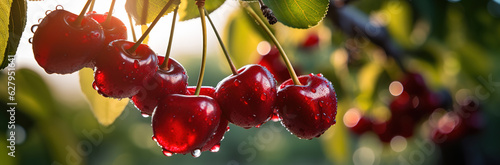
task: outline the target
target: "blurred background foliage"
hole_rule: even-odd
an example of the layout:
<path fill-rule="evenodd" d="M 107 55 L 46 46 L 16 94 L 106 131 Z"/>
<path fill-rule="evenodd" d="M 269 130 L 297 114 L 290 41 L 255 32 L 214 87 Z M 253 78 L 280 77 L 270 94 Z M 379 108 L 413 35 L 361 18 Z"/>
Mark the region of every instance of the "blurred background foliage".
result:
<path fill-rule="evenodd" d="M 339 101 L 338 105 L 337 124 L 333 126 L 320 138 L 312 140 L 301 140 L 292 135 L 278 122 L 268 122 L 260 128 L 245 129 L 230 125 L 231 130 L 226 133 L 218 153 L 203 153 L 198 159 L 187 155 L 163 156 L 161 150 L 151 138 L 150 118 L 143 118 L 131 102 L 111 126 L 104 127 L 99 124 L 87 104 L 70 105 L 57 99 L 41 76 L 31 70 L 18 68 L 16 72 L 16 98 L 19 104 L 16 113 L 16 128 L 17 142 L 15 160 L 7 157 L 8 148 L 0 147 L 2 164 L 216 164 L 441 164 L 500 164 L 500 145 L 498 141 L 500 121 L 499 101 L 500 77 L 500 39 L 500 0 L 420 0 L 416 1 L 396 0 L 337 0 L 331 1 L 329 14 L 320 24 L 307 30 L 289 28 L 279 23 L 271 26 L 295 66 L 302 74 L 321 73 L 334 84 Z M 388 143 L 380 141 L 375 133 L 369 132 L 359 135 L 354 133 L 346 126 L 344 115 L 348 110 L 355 109 L 375 120 L 382 120 L 390 115 L 389 104 L 395 98 L 388 89 L 390 82 L 403 79 L 404 73 L 397 65 L 398 61 L 409 71 L 421 74 L 431 91 L 447 90 L 451 98 L 449 110 L 456 108 L 465 97 L 478 100 L 481 126 L 477 133 L 468 133 L 451 143 L 437 144 L 432 141 L 430 123 L 433 116 L 427 116 L 417 123 L 412 136 Z M 271 48 L 265 35 L 242 9 L 238 9 L 230 16 L 223 34 L 228 48 L 238 67 L 258 61 Z M 231 72 L 222 55 L 210 55 L 208 61 L 204 85 L 214 86 Z M 347 12 L 353 22 L 370 23 L 374 28 L 350 29 L 361 33 L 351 33 L 337 25 L 330 15 L 334 12 Z M 190 76 L 189 84 L 194 86 L 199 70 L 199 57 L 195 55 L 177 59 L 186 69 Z M 7 106 L 7 76 L 5 71 L 0 73 L 0 106 Z M 386 27 L 388 33 L 378 40 L 369 38 L 370 32 L 377 32 L 377 27 Z M 317 44 L 310 46 L 305 42 L 312 36 L 317 36 Z M 9 117 L 5 111 L 0 119 L 0 123 L 8 123 Z M 7 127 L 1 126 L 0 132 L 7 132 Z M 7 146 L 7 141 L 1 140 L 0 145 Z M 1 139 L 7 139 L 7 134 L 0 134 Z M 387 52 L 394 48 L 397 53 Z"/>

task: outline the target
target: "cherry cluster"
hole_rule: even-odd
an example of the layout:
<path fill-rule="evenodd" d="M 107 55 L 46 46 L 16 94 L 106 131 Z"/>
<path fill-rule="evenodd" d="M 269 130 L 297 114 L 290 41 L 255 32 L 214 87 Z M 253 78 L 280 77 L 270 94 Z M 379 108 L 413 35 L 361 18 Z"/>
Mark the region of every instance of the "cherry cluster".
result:
<path fill-rule="evenodd" d="M 204 151 L 218 152 L 224 133 L 229 130 L 228 122 L 244 128 L 259 127 L 272 118 L 280 120 L 285 127 L 293 134 L 302 139 L 312 139 L 321 135 L 336 122 L 337 103 L 335 91 L 331 82 L 324 78 L 322 74 L 311 74 L 298 77 L 299 83 L 288 79 L 278 86 L 277 82 L 269 70 L 260 65 L 254 64 L 247 65 L 237 70 L 237 74 L 230 75 L 219 82 L 216 87 L 202 86 L 198 92 L 196 87 L 188 86 L 187 80 L 188 76 L 182 65 L 172 58 L 157 56 L 155 52 L 146 45 L 127 41 L 126 28 L 119 19 L 103 14 L 92 12 L 79 16 L 62 9 L 58 9 L 49 13 L 39 24 L 32 41 L 34 55 L 37 62 L 48 73 L 69 74 L 86 67 L 94 69 L 94 77 L 93 88 L 100 94 L 106 97 L 117 98 L 130 98 L 135 105 L 145 117 L 152 116 L 153 139 L 161 146 L 165 155 L 170 156 L 175 153 L 183 154 L 190 153 L 197 158 Z"/>
<path fill-rule="evenodd" d="M 449 103 L 448 96 L 438 93 L 434 93 L 427 87 L 423 78 L 420 74 L 414 73 L 407 73 L 400 82 L 403 88 L 403 91 L 393 99 L 389 106 L 391 114 L 389 118 L 385 121 L 379 122 L 372 120 L 370 117 L 361 115 L 357 112 L 357 121 L 352 121 L 356 124 L 350 126 L 351 131 L 357 134 L 362 134 L 370 130 L 377 134 L 379 138 L 382 142 L 389 142 L 396 136 L 411 137 L 413 134 L 418 122 L 419 122 L 439 108 L 445 108 Z"/>

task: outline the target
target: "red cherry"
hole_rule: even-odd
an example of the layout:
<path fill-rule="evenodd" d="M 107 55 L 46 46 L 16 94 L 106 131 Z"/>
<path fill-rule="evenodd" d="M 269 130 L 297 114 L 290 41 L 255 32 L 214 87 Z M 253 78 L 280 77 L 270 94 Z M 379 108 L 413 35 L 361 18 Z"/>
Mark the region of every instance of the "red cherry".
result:
<path fill-rule="evenodd" d="M 200 95 L 210 96 L 209 97 L 215 98 L 215 91 L 216 89 L 214 87 L 210 86 L 201 86 L 200 93 Z M 189 95 L 194 95 L 194 94 L 196 90 L 196 86 L 189 86 L 188 85 L 186 94 Z"/>
<path fill-rule="evenodd" d="M 220 142 L 223 138 L 224 134 L 229 130 L 228 121 L 225 117 L 221 116 L 221 120 L 220 123 L 211 139 L 202 147 L 201 152 L 203 152 L 209 150 L 212 152 L 218 152 L 218 151 L 220 147 Z M 215 88 L 210 86 L 202 86 L 200 90 L 200 95 L 208 96 L 214 98 L 215 96 Z M 188 86 L 187 89 L 186 95 L 194 95 L 196 88 L 196 86 Z"/>
<path fill-rule="evenodd" d="M 104 32 L 100 25 L 95 21 L 87 17 L 85 17 L 80 25 L 75 25 L 74 22 L 78 16 L 65 10 L 54 10 L 47 15 L 39 25 L 33 37 L 32 44 L 35 58 L 39 65 L 49 74 L 53 73 L 66 74 L 75 72 L 89 65 L 104 43 Z"/>
<path fill-rule="evenodd" d="M 237 75 L 230 75 L 219 82 L 216 88 L 215 97 L 219 104 L 226 118 L 232 123 L 236 125 L 247 129 L 249 128 L 258 126 L 267 121 L 274 110 L 276 94 L 276 82 L 270 72 L 264 67 L 259 65 L 251 64 L 252 65 L 247 65 L 239 69 Z"/>
<path fill-rule="evenodd" d="M 302 85 L 294 85 L 291 79 L 287 80 L 281 85 L 277 95 L 277 103 L 279 115 L 282 119 L 282 124 L 293 134 L 302 139 L 311 139 L 315 137 L 319 137 L 321 135 L 329 128 L 336 123 L 337 103 L 336 94 L 332 84 L 325 78 L 320 75 L 315 75 L 312 74 L 308 75 L 299 76 L 299 80 Z"/>
<path fill-rule="evenodd" d="M 135 105 L 141 112 L 145 116 L 150 116 L 158 105 L 158 101 L 163 97 L 170 94 L 186 94 L 187 81 L 188 77 L 184 68 L 182 65 L 172 58 L 169 58 L 169 65 L 168 70 L 158 69 L 154 75 L 142 84 L 142 87 L 139 92 L 131 98 Z M 164 57 L 158 56 L 158 65 L 162 65 Z"/>
<path fill-rule="evenodd" d="M 290 75 L 285 64 L 283 62 L 279 53 L 278 49 L 274 46 L 267 54 L 262 56 L 258 63 L 260 65 L 266 67 L 269 71 L 279 83 L 280 83 L 288 79 L 290 79 Z M 300 70 L 295 69 L 296 73 L 300 75 Z"/>
<path fill-rule="evenodd" d="M 319 39 L 320 39 L 318 35 L 319 34 L 312 33 L 308 35 L 306 39 L 302 44 L 302 48 L 306 48 L 307 49 L 312 48 L 319 45 Z"/>
<path fill-rule="evenodd" d="M 419 95 L 425 92 L 429 91 L 425 83 L 425 81 L 421 75 L 417 73 L 407 73 L 401 82 L 405 91 L 409 94 L 412 95 Z"/>
<path fill-rule="evenodd" d="M 195 96 L 172 94 L 160 100 L 158 107 L 153 114 L 152 118 L 153 138 L 163 149 L 166 155 L 170 155 L 173 153 L 178 153 L 182 154 L 191 153 L 195 156 L 199 156 L 201 150 L 213 136 L 219 125 L 221 118 L 221 111 L 216 101 L 208 96 Z"/>
<path fill-rule="evenodd" d="M 360 135 L 372 129 L 372 120 L 367 117 L 362 115 L 362 113 L 358 110 L 354 108 L 349 110 L 345 113 L 343 120 L 346 126 L 354 133 Z"/>
<path fill-rule="evenodd" d="M 103 24 L 106 20 L 108 15 L 106 14 L 100 14 L 92 13 L 86 16 L 90 17 L 99 23 L 102 27 L 104 31 L 105 39 L 104 43 L 107 44 L 115 40 L 122 39 L 126 40 L 127 38 L 127 31 L 126 27 L 123 22 L 119 19 L 113 16 L 111 17 L 111 21 L 107 24 Z"/>
<path fill-rule="evenodd" d="M 454 142 L 462 138 L 465 134 L 468 128 L 467 127 L 464 123 L 464 120 L 457 113 L 453 112 L 448 112 L 438 120 L 437 125 L 434 129 L 431 134 L 432 138 L 433 141 L 439 144 L 441 143 L 445 143 Z"/>
<path fill-rule="evenodd" d="M 377 134 L 380 140 L 387 143 L 391 141 L 393 137 L 397 136 L 410 137 L 413 135 L 415 126 L 415 122 L 416 120 L 409 115 L 405 114 L 401 115 L 402 114 L 393 114 L 389 120 L 388 121 L 380 122 L 374 122 L 372 128 L 375 134 Z"/>
<path fill-rule="evenodd" d="M 134 53 L 129 53 L 128 50 L 134 43 L 128 41 L 118 40 L 110 43 L 96 59 L 96 65 L 93 86 L 100 94 L 107 97 L 122 98 L 132 97 L 137 94 L 142 87 L 147 84 L 151 77 L 153 77 L 158 68 L 157 63 L 158 60 L 156 54 L 146 45 L 140 45 Z"/>

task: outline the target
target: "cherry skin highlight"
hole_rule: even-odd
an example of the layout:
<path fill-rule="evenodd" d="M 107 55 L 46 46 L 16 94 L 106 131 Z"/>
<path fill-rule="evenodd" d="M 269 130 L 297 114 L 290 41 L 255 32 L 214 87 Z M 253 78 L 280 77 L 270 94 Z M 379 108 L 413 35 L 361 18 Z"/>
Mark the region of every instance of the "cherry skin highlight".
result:
<path fill-rule="evenodd" d="M 208 96 L 197 96 L 173 94 L 160 100 L 159 105 L 153 114 L 152 118 L 153 138 L 163 149 L 165 153 L 177 153 L 181 154 L 192 153 L 201 150 L 212 137 L 219 125 L 221 118 L 221 111 L 216 101 Z"/>
<path fill-rule="evenodd" d="M 279 116 L 282 118 L 282 124 L 293 134 L 302 139 L 311 139 L 315 137 L 319 137 L 321 135 L 329 128 L 336 123 L 337 103 L 336 94 L 332 84 L 320 74 L 316 75 L 310 74 L 297 77 L 302 85 L 294 85 L 293 81 L 290 79 L 281 84 L 277 96 L 277 103 Z"/>
<path fill-rule="evenodd" d="M 93 86 L 98 92 L 100 94 L 107 97 L 120 98 L 127 98 L 136 95 L 143 86 L 143 84 L 147 84 L 147 80 L 154 76 L 158 68 L 157 63 L 158 60 L 156 54 L 146 45 L 140 45 L 136 51 L 131 53 L 127 50 L 135 44 L 132 42 L 121 40 L 117 40 L 110 43 L 96 59 L 96 63 Z"/>
<path fill-rule="evenodd" d="M 169 64 L 168 70 L 158 69 L 155 74 L 143 83 L 138 93 L 131 98 L 135 105 L 141 112 L 145 116 L 150 116 L 158 105 L 159 100 L 167 95 L 172 94 L 182 94 L 186 93 L 187 81 L 188 77 L 184 68 L 182 65 L 172 58 L 169 58 Z M 158 56 L 158 65 L 162 65 L 164 57 Z"/>
<path fill-rule="evenodd" d="M 269 119 L 275 107 L 276 89 L 276 82 L 270 72 L 263 66 L 253 64 L 251 65 L 247 65 L 239 69 L 237 75 L 230 75 L 219 82 L 216 88 L 215 97 L 221 108 L 225 117 L 232 123 L 236 125 L 247 129 L 253 127 L 259 126 Z"/>
<path fill-rule="evenodd" d="M 68 74 L 79 70 L 86 66 L 88 66 L 95 57 L 104 43 L 104 33 L 102 27 L 97 22 L 92 19 L 85 17 L 80 25 L 76 25 L 74 22 L 78 16 L 65 10 L 54 10 L 47 15 L 39 25 L 33 37 L 32 43 L 34 56 L 38 64 L 48 73 Z"/>

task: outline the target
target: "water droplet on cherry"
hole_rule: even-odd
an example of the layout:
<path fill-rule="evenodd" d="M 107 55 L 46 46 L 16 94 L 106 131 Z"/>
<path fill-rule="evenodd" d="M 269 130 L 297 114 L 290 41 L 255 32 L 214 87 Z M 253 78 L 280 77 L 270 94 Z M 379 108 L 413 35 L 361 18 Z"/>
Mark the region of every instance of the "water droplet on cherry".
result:
<path fill-rule="evenodd" d="M 235 86 L 240 86 L 238 85 L 242 82 L 240 80 L 236 79 L 235 79 L 233 83 L 234 83 Z"/>
<path fill-rule="evenodd" d="M 260 95 L 262 96 L 259 98 L 263 101 L 265 101 L 267 99 L 267 95 L 268 94 L 264 93 Z"/>
<path fill-rule="evenodd" d="M 141 113 L 142 117 L 145 117 L 146 118 L 150 116 L 151 115 L 149 115 L 146 113 Z"/>
<path fill-rule="evenodd" d="M 226 132 L 230 131 L 230 127 L 228 126 L 227 125 Z"/>
<path fill-rule="evenodd" d="M 201 152 L 200 149 L 195 149 L 195 150 L 191 152 L 192 156 L 196 158 L 200 156 L 201 156 Z"/>
<path fill-rule="evenodd" d="M 139 68 L 139 64 L 138 60 L 135 60 L 133 66 L 136 70 L 137 69 Z"/>
<path fill-rule="evenodd" d="M 218 152 L 220 149 L 220 144 L 217 144 L 213 146 L 210 150 L 210 152 Z"/>
<path fill-rule="evenodd" d="M 163 154 L 168 157 L 172 156 L 173 154 L 173 153 L 167 150 L 163 149 Z"/>

